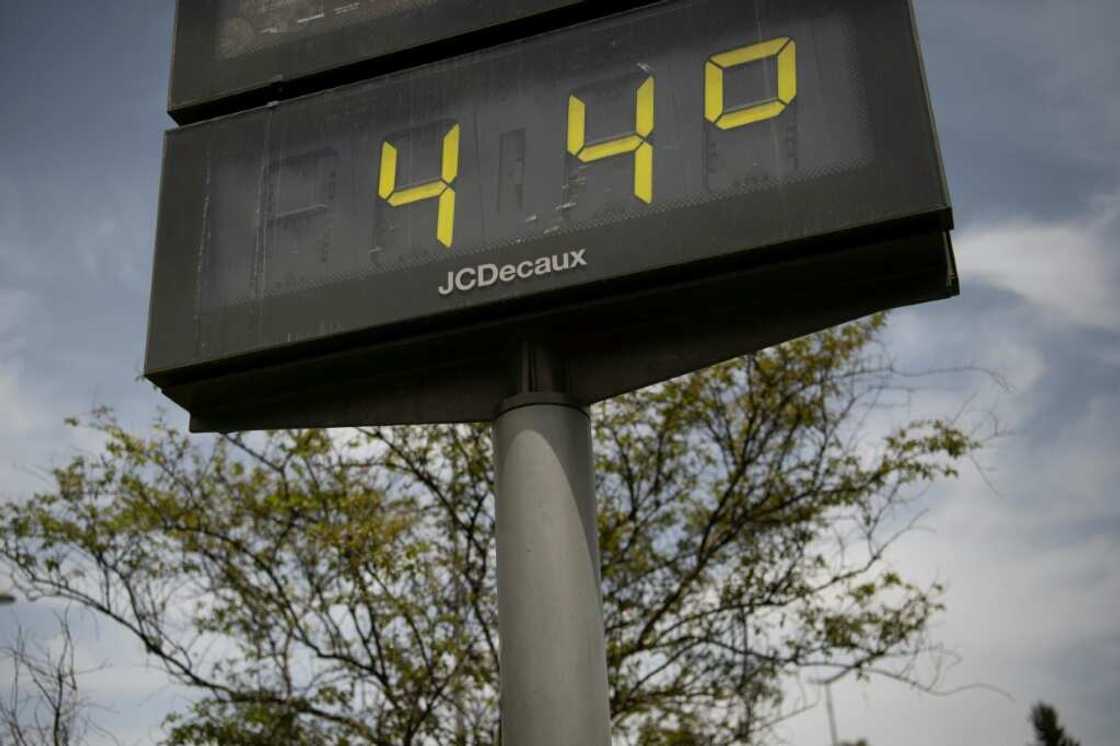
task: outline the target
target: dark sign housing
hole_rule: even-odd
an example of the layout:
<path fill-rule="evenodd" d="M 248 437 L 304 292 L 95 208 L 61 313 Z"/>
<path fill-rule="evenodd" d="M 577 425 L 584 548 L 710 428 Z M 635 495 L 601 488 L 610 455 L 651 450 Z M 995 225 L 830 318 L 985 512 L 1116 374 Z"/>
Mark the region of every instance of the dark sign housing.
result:
<path fill-rule="evenodd" d="M 639 4 L 638 0 L 605 3 L 582 0 L 178 0 L 168 112 L 182 124 L 367 77 L 380 71 L 448 55 L 448 51 L 492 45 L 495 39 L 506 39 Z"/>
<path fill-rule="evenodd" d="M 508 360 L 520 339 L 546 340 L 561 353 L 565 388 L 587 403 L 880 309 L 953 295 L 957 285 L 948 238 L 951 215 L 908 0 L 674 0 L 167 133 L 146 374 L 192 414 L 192 428 L 217 429 L 486 419 L 495 403 L 515 389 Z"/>

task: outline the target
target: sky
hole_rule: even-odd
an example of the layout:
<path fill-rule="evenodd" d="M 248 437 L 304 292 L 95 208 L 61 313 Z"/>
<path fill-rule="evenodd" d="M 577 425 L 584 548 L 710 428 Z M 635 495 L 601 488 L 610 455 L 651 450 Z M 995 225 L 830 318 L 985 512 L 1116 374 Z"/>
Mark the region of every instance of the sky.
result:
<path fill-rule="evenodd" d="M 913 577 L 944 582 L 947 608 L 932 632 L 958 659 L 943 675 L 943 689 L 966 688 L 956 695 L 932 696 L 892 682 L 842 682 L 832 689 L 840 738 L 867 738 L 873 746 L 963 744 L 1020 746 L 1028 740 L 1027 710 L 1037 699 L 1051 702 L 1084 745 L 1113 743 L 1120 728 L 1120 341 L 1120 57 L 1115 44 L 1120 8 L 1116 0 L 915 0 L 931 93 L 957 221 L 954 240 L 961 278 L 961 297 L 895 312 L 888 331 L 889 348 L 902 370 L 970 368 L 979 372 L 922 376 L 910 408 L 915 415 L 963 412 L 969 421 L 995 416 L 1004 432 L 953 480 L 922 495 L 920 528 L 897 545 L 889 560 Z M 142 364 L 161 151 L 172 18 L 171 0 L 0 0 L 0 499 L 15 499 L 50 487 L 45 470 L 99 445 L 94 437 L 63 425 L 63 418 L 108 403 L 129 426 L 143 428 L 159 406 L 184 425 L 185 415 L 140 378 Z M 188 697 L 146 666 L 137 645 L 107 622 L 83 618 L 78 628 L 83 662 L 110 666 L 84 681 L 88 695 L 106 708 L 96 717 L 129 744 L 155 743 L 167 708 L 182 707 Z M 819 703 L 780 728 L 790 743 L 807 746 L 829 742 L 825 708 Z M 0 638 L 17 628 L 48 629 L 54 608 L 41 602 L 0 608 Z"/>

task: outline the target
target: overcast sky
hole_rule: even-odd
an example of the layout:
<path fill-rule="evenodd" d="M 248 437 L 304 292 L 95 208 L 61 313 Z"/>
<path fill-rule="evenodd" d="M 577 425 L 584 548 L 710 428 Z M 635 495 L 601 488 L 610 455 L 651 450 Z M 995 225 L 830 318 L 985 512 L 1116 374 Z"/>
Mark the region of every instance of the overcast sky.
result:
<path fill-rule="evenodd" d="M 955 240 L 962 285 L 961 298 L 896 312 L 890 326 L 891 351 L 906 370 L 975 365 L 1000 372 L 1006 388 L 984 375 L 930 376 L 912 406 L 915 414 L 992 411 L 1011 432 L 979 457 L 985 473 L 973 469 L 922 497 L 923 527 L 900 544 L 890 560 L 911 575 L 947 583 L 947 607 L 935 629 L 936 638 L 961 657 L 943 681 L 947 689 L 983 681 L 1010 696 L 975 690 L 937 699 L 892 683 L 842 684 L 834 691 L 841 738 L 867 737 L 873 746 L 967 744 L 1020 746 L 1029 739 L 1026 712 L 1038 698 L 1052 702 L 1084 745 L 1115 743 L 1120 726 L 1120 262 L 1120 4 L 1115 0 L 916 0 L 930 84 L 958 223 Z M 96 444 L 89 436 L 63 426 L 63 418 L 108 403 L 132 426 L 143 427 L 160 405 L 185 424 L 184 415 L 140 380 L 162 139 L 172 13 L 171 0 L 0 0 L 0 495 L 9 500 L 49 486 L 42 470 Z M 151 671 L 130 639 L 103 622 L 81 624 L 84 658 L 111 661 L 112 669 L 85 682 L 91 697 L 116 711 L 100 718 L 129 743 L 154 743 L 165 710 L 185 700 Z M 797 745 L 828 743 L 827 719 L 821 705 L 789 722 L 782 732 Z M 46 628 L 49 606 L 20 604 L 0 610 L 0 637 L 17 625 Z"/>

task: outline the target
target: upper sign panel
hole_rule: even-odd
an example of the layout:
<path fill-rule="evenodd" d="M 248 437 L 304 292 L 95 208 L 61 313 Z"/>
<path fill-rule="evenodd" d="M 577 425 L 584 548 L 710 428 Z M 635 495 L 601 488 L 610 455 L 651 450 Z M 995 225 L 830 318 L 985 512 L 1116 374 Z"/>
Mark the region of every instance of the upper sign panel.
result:
<path fill-rule="evenodd" d="M 311 78 L 406 50 L 581 5 L 581 0 L 179 0 L 168 111 L 180 123 L 281 97 L 276 93 L 306 92 L 316 87 Z M 229 107 L 230 100 L 239 97 L 243 100 Z M 336 76 L 323 85 L 334 85 Z"/>
<path fill-rule="evenodd" d="M 607 299 L 624 282 L 648 290 L 722 267 L 764 247 L 787 247 L 915 218 L 948 220 L 949 206 L 907 0 L 675 0 L 265 108 L 177 129 L 167 134 L 146 368 L 149 375 L 232 361 L 263 352 L 299 355 L 300 347 L 369 332 L 395 335 L 417 326 L 452 328 L 466 318 L 500 321 L 513 303 L 557 304 L 573 296 Z M 797 249 L 782 249 L 779 259 L 795 258 Z M 911 259 L 900 249 L 899 267 Z"/>

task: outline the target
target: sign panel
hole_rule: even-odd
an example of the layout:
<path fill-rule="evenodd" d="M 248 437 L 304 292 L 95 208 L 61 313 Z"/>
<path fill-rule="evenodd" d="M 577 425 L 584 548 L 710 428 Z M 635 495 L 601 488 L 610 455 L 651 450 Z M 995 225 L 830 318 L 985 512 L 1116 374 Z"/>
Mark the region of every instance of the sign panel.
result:
<path fill-rule="evenodd" d="M 224 100 L 241 95 L 258 104 L 290 95 L 290 90 L 313 90 L 317 85 L 307 85 L 308 78 L 327 73 L 337 75 L 337 68 L 360 65 L 398 52 L 570 9 L 582 14 L 599 4 L 570 0 L 179 0 L 168 110 L 181 123 L 209 117 L 215 112 L 234 110 L 221 105 Z"/>
<path fill-rule="evenodd" d="M 592 403 L 887 308 L 944 298 L 957 293 L 951 250 L 943 232 L 872 239 L 862 232 L 850 235 L 839 248 L 829 239 L 827 251 L 809 251 L 811 244 L 756 251 L 757 263 L 742 270 L 673 284 L 650 283 L 651 289 L 600 295 L 592 293 L 561 307 L 491 323 L 460 323 L 457 327 L 364 345 L 358 340 L 306 357 L 279 362 L 260 358 L 251 367 L 230 367 L 204 377 L 158 376 L 162 391 L 191 413 L 191 430 L 204 432 L 279 428 L 462 422 L 492 419 L 498 403 L 525 392 L 565 391 L 573 401 Z"/>
<path fill-rule="evenodd" d="M 166 143 L 146 372 L 157 383 L 243 368 L 264 354 L 272 362 L 302 359 L 354 339 L 395 339 L 543 310 L 725 272 L 738 261 L 793 259 L 806 241 L 829 242 L 878 225 L 939 235 L 949 228 L 949 205 L 907 0 L 676 0 L 262 109 L 170 131 Z M 946 245 L 935 238 L 940 287 L 948 294 Z M 905 243 L 896 245 L 895 262 L 906 263 Z"/>

